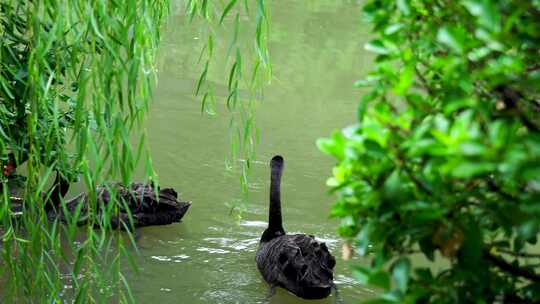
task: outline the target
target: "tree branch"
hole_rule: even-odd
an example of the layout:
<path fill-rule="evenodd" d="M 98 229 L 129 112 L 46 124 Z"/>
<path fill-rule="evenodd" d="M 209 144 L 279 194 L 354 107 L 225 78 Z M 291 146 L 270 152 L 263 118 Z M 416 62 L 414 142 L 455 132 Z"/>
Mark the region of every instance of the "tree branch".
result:
<path fill-rule="evenodd" d="M 511 194 L 508 193 L 503 190 L 496 184 L 492 178 L 488 178 L 487 181 L 488 186 L 490 190 L 497 193 L 507 200 L 514 201 L 514 202 L 518 200 L 516 197 Z"/>
<path fill-rule="evenodd" d="M 521 252 L 515 252 L 508 250 L 500 248 L 497 248 L 496 250 L 502 253 L 514 256 L 514 257 L 529 258 L 540 258 L 540 254 L 536 254 Z"/>
<path fill-rule="evenodd" d="M 509 109 L 515 109 L 522 123 L 526 126 L 529 131 L 536 132 L 540 132 L 540 127 L 538 126 L 530 120 L 523 111 L 523 110 L 518 103 L 523 99 L 523 95 L 519 92 L 505 85 L 502 85 L 495 88 L 496 91 L 502 96 L 505 106 Z"/>
<path fill-rule="evenodd" d="M 408 176 L 418 188 L 430 196 L 434 194 L 433 193 L 424 183 L 415 176 L 411 170 L 405 163 L 403 159 L 400 159 L 403 170 L 404 169 Z"/>
<path fill-rule="evenodd" d="M 540 283 L 540 275 L 533 271 L 532 270 L 513 265 L 502 258 L 496 256 L 492 254 L 487 250 L 484 250 L 483 254 L 485 258 L 489 261 L 495 266 L 501 270 L 512 275 L 524 278 L 536 283 Z"/>

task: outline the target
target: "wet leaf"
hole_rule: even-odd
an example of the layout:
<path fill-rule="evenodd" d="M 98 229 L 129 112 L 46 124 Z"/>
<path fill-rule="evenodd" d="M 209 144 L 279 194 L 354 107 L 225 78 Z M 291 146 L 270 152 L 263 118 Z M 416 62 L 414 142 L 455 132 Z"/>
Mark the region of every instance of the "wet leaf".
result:
<path fill-rule="evenodd" d="M 411 264 L 408 258 L 402 257 L 396 261 L 392 267 L 392 277 L 398 288 L 402 292 L 406 292 L 410 274 Z"/>

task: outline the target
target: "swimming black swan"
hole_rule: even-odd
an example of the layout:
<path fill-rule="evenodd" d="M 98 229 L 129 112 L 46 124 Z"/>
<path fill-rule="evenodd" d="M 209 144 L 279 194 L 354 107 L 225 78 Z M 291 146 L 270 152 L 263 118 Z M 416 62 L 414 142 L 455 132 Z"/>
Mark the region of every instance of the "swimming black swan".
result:
<path fill-rule="evenodd" d="M 102 214 L 101 210 L 109 205 L 112 201 L 112 189 L 119 204 L 119 211 L 117 216 L 110 216 L 110 227 L 113 229 L 119 228 L 123 229 L 126 228 L 131 229 L 130 222 L 135 227 L 139 227 L 157 225 L 165 225 L 180 221 L 192 203 L 178 201 L 178 194 L 173 188 L 166 188 L 156 189 L 150 184 L 134 182 L 128 186 L 124 186 L 119 183 L 110 183 L 107 187 L 103 186 L 97 188 L 96 192 L 98 207 L 98 217 Z M 81 203 L 81 216 L 78 222 L 79 225 L 87 224 L 89 220 L 87 214 L 89 199 L 87 193 L 83 193 L 65 202 L 68 213 L 74 213 Z M 67 220 L 64 214 L 59 207 L 56 216 L 63 220 Z M 130 213 L 132 217 L 132 222 L 129 218 Z"/>
<path fill-rule="evenodd" d="M 112 229 L 129 229 L 139 227 L 157 225 L 165 225 L 180 221 L 188 210 L 191 203 L 178 201 L 178 194 L 173 188 L 161 188 L 156 191 L 152 185 L 138 182 L 133 182 L 127 187 L 117 183 L 110 183 L 107 187 L 103 186 L 96 188 L 97 208 L 97 218 L 105 219 L 102 210 L 109 208 L 112 201 L 113 191 L 119 204 L 119 211 L 115 216 L 109 215 L 107 219 Z M 80 211 L 77 225 L 86 225 L 90 219 L 88 214 L 89 194 L 82 193 L 65 202 L 66 210 L 61 205 L 62 201 L 69 189 L 70 183 L 57 171 L 55 180 L 48 192 L 42 194 L 45 200 L 44 209 L 50 220 L 58 219 L 66 223 L 70 216 Z M 19 196 L 20 189 L 11 186 L 10 191 L 11 210 L 16 216 L 21 215 L 24 210 L 23 198 Z M 131 221 L 129 216 L 131 213 Z"/>
<path fill-rule="evenodd" d="M 330 253 L 325 243 L 320 243 L 311 235 L 299 234 L 287 235 L 284 230 L 282 224 L 280 193 L 280 184 L 284 161 L 280 155 L 273 157 L 271 161 L 271 176 L 269 218 L 268 227 L 262 235 L 256 257 L 257 266 L 263 277 L 272 287 L 278 286 L 286 289 L 299 297 L 307 299 L 319 299 L 327 297 L 331 292 L 333 285 L 333 268 L 335 264 L 335 259 Z"/>

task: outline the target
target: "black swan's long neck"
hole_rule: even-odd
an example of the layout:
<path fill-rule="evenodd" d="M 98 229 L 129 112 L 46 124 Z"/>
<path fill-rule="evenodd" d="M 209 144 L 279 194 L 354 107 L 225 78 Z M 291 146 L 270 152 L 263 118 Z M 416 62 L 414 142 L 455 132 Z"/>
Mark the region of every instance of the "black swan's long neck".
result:
<path fill-rule="evenodd" d="M 61 176 L 61 175 L 57 170 L 56 174 L 56 178 L 52 187 L 52 191 L 49 199 L 46 203 L 45 208 L 46 211 L 49 211 L 57 207 L 61 204 L 61 199 L 67 194 L 70 185 L 68 180 Z"/>
<path fill-rule="evenodd" d="M 270 197 L 269 212 L 268 227 L 263 234 L 261 241 L 268 241 L 278 236 L 285 234 L 282 223 L 281 207 L 280 192 L 280 187 L 281 179 L 283 168 L 283 158 L 280 156 L 274 156 L 271 161 L 271 174 Z"/>

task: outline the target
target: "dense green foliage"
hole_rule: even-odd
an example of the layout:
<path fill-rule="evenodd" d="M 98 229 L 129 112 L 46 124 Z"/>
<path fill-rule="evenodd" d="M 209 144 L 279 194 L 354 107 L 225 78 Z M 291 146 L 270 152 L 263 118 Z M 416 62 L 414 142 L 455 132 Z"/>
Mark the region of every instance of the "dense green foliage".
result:
<path fill-rule="evenodd" d="M 377 54 L 374 71 L 356 85 L 368 88 L 358 106 L 358 123 L 319 142 L 320 149 L 336 158 L 338 162 L 328 183 L 339 196 L 332 209 L 332 215 L 341 218 L 340 234 L 350 240 L 357 252 L 372 257 L 369 267 L 354 267 L 354 274 L 361 282 L 379 287 L 383 292 L 375 303 L 524 303 L 540 301 L 540 256 L 537 243 L 540 223 L 540 1 L 472 0 L 455 1 L 369 0 L 362 9 L 372 25 L 376 38 L 365 47 Z M 429 264 L 435 260 L 439 266 Z"/>
<path fill-rule="evenodd" d="M 126 184 L 131 180 L 138 161 L 145 156 L 144 132 L 139 132 L 138 146 L 132 147 L 129 131 L 136 130 L 148 108 L 154 71 L 153 63 L 159 37 L 159 27 L 168 7 L 168 1 L 129 0 L 125 1 L 36 1 L 0 0 L 0 158 L 4 169 L 1 177 L 0 226 L 0 300 L 45 303 L 57 302 L 63 299 L 73 299 L 77 302 L 104 302 L 112 296 L 117 300 L 127 301 L 130 295 L 120 269 L 120 261 L 126 250 L 120 238 L 95 231 L 92 227 L 110 223 L 105 217 L 117 214 L 119 205 L 114 205 L 100 218 L 95 217 L 95 207 L 90 210 L 90 227 L 82 231 L 76 228 L 77 214 L 68 217 L 71 221 L 64 227 L 56 221 L 48 221 L 44 207 L 52 193 L 48 189 L 54 173 L 66 180 L 76 182 L 80 178 L 85 188 L 91 193 L 104 181 L 119 180 Z M 21 178 L 17 189 L 12 188 L 16 169 L 27 178 Z M 147 158 L 147 176 L 153 176 L 150 159 Z M 13 203 L 23 201 L 22 210 L 16 210 Z"/>

